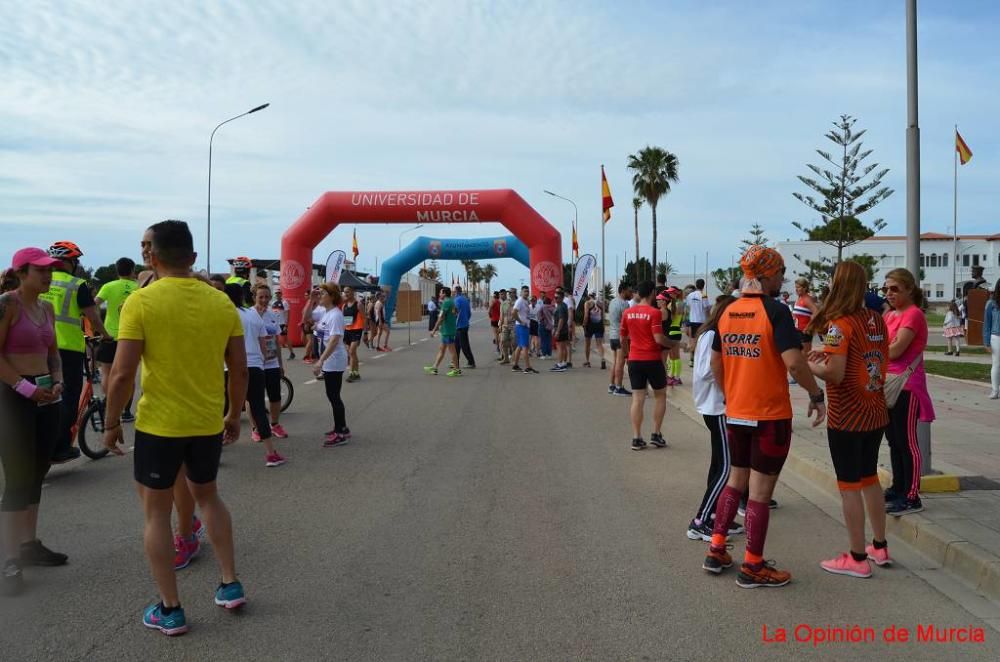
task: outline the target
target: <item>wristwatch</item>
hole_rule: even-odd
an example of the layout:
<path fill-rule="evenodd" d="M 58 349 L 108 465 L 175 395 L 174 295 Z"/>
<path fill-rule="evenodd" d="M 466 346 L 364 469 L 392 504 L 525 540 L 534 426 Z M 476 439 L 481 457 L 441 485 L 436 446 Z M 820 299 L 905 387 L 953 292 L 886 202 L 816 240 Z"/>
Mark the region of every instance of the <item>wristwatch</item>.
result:
<path fill-rule="evenodd" d="M 820 404 L 824 404 L 825 400 L 825 396 L 824 392 L 821 388 L 816 394 L 810 394 L 810 401 L 814 404 L 818 405 Z"/>

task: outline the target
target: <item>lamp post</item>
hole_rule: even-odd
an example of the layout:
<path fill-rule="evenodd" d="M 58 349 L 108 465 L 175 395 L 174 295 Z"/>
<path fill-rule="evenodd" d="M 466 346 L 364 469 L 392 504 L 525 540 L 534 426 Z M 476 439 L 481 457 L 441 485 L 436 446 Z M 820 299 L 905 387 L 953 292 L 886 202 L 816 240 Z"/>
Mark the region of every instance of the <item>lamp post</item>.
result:
<path fill-rule="evenodd" d="M 218 129 L 225 124 L 240 118 L 267 108 L 270 103 L 266 103 L 224 121 L 217 125 L 213 130 L 210 137 L 208 172 L 208 193 L 207 216 L 206 260 L 206 267 L 209 273 L 211 273 L 210 247 L 211 245 L 211 184 L 212 162 L 212 149 L 214 136 Z"/>
<path fill-rule="evenodd" d="M 419 224 L 415 226 L 407 229 L 401 232 L 398 237 L 398 245 L 397 252 L 401 252 L 401 242 L 402 238 L 405 234 L 418 229 L 422 228 L 425 224 Z"/>
<path fill-rule="evenodd" d="M 548 190 L 544 190 L 544 194 L 545 193 L 549 195 L 563 200 L 568 202 L 573 205 L 574 209 L 574 228 L 578 227 L 578 211 L 576 203 L 572 200 L 566 197 L 560 195 Z M 572 255 L 572 243 L 570 249 L 570 262 L 572 263 L 573 259 Z M 562 268 L 560 265 L 560 269 Z M 603 279 L 603 273 L 602 276 Z"/>

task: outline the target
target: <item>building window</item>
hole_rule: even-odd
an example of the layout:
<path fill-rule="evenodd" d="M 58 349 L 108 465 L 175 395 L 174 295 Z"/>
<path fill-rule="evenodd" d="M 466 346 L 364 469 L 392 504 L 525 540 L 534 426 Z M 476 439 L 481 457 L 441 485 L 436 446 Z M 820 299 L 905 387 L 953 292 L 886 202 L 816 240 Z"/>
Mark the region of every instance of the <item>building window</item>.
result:
<path fill-rule="evenodd" d="M 929 266 L 933 267 L 937 267 L 938 265 L 938 256 L 936 253 L 932 253 L 930 257 L 930 264 Z"/>
<path fill-rule="evenodd" d="M 948 267 L 949 255 L 946 253 L 942 255 L 942 266 L 944 267 Z"/>
<path fill-rule="evenodd" d="M 966 254 L 962 256 L 962 267 L 966 267 L 970 266 L 970 255 Z"/>
<path fill-rule="evenodd" d="M 924 254 L 921 253 L 919 257 L 919 263 L 920 267 L 924 267 L 926 266 L 925 262 L 925 258 Z"/>
<path fill-rule="evenodd" d="M 944 299 L 944 284 L 936 284 L 935 288 L 936 292 L 936 299 Z"/>
<path fill-rule="evenodd" d="M 975 266 L 979 266 L 980 264 L 980 256 L 977 254 L 973 255 L 972 256 L 972 265 Z"/>

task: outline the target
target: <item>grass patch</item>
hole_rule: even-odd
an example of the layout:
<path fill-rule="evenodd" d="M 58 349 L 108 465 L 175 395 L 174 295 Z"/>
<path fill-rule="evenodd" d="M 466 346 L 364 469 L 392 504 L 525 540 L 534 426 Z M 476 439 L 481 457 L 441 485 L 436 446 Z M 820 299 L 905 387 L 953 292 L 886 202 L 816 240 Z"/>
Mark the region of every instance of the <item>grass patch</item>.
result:
<path fill-rule="evenodd" d="M 925 316 L 927 322 L 929 326 L 934 326 L 938 327 L 943 326 L 944 320 L 944 314 L 931 311 L 928 311 Z"/>
<path fill-rule="evenodd" d="M 985 364 L 969 363 L 960 363 L 947 361 L 929 360 L 925 360 L 924 363 L 926 372 L 930 374 L 987 383 L 990 383 L 990 366 Z"/>
<path fill-rule="evenodd" d="M 979 346 L 969 347 L 966 346 L 961 348 L 961 353 L 971 355 L 988 355 L 988 353 L 983 347 Z M 925 352 L 943 353 L 947 351 L 947 347 L 942 345 L 929 345 L 925 347 Z"/>

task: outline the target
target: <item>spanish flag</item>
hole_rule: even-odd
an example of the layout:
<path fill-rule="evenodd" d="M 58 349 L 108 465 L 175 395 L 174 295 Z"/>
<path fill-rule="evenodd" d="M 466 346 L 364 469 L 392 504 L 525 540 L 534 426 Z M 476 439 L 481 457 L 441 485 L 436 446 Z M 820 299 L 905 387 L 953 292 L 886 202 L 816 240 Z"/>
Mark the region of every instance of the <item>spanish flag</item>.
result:
<path fill-rule="evenodd" d="M 609 221 L 611 217 L 611 209 L 614 205 L 609 186 L 604 170 L 604 165 L 601 166 L 602 196 L 603 220 L 605 223 Z"/>
<path fill-rule="evenodd" d="M 356 227 L 353 232 L 352 246 L 352 250 L 355 260 L 359 254 L 359 250 L 357 238 L 356 233 Z"/>
<path fill-rule="evenodd" d="M 576 227 L 574 222 L 572 229 L 572 250 L 576 258 L 580 257 L 579 256 L 579 249 L 577 233 Z"/>
<path fill-rule="evenodd" d="M 956 141 L 956 151 L 957 151 L 960 163 L 963 165 L 969 162 L 973 155 L 971 151 L 961 136 L 956 129 L 955 133 Z"/>

